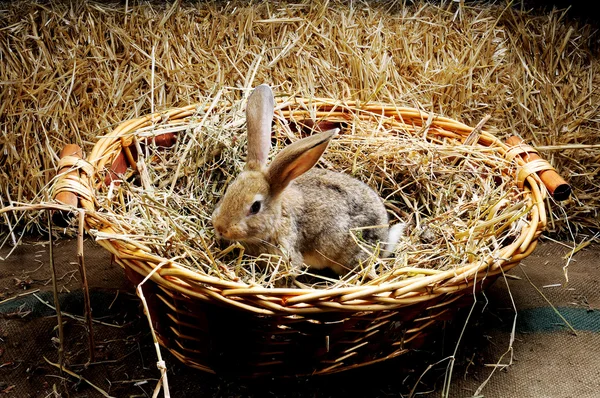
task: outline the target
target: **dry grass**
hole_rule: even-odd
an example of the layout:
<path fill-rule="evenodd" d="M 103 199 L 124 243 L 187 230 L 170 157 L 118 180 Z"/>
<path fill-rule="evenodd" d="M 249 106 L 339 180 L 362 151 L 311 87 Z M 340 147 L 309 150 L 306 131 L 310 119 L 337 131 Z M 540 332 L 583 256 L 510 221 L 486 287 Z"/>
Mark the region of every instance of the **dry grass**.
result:
<path fill-rule="evenodd" d="M 474 125 L 486 114 L 493 116 L 486 126 L 493 126 L 500 137 L 517 133 L 537 146 L 554 146 L 543 153 L 574 186 L 575 198 L 556 211 L 552 227 L 565 231 L 565 213 L 577 231 L 598 227 L 600 149 L 564 149 L 567 144 L 598 144 L 599 68 L 593 28 L 566 19 L 561 11 L 537 16 L 505 5 L 473 4 L 465 7 L 453 2 L 440 6 L 418 1 L 413 4 L 351 2 L 352 6 L 336 2 L 292 2 L 164 4 L 100 4 L 88 2 L 37 4 L 22 1 L 5 4 L 0 14 L 0 199 L 3 204 L 32 201 L 35 195 L 47 196 L 43 188 L 55 172 L 60 148 L 68 143 L 79 143 L 88 153 L 98 137 L 118 122 L 156 110 L 198 101 L 229 87 L 240 89 L 262 81 L 272 84 L 279 93 L 368 101 L 375 100 L 417 107 Z M 17 215 L 8 215 L 0 223 L 15 225 Z M 241 91 L 231 90 L 233 98 L 241 99 Z"/>

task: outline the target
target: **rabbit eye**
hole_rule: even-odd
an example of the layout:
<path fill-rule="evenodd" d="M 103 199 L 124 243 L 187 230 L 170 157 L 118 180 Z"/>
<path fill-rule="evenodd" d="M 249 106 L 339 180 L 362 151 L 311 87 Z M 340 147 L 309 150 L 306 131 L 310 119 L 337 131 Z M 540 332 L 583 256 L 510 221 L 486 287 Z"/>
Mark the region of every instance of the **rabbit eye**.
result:
<path fill-rule="evenodd" d="M 251 206 L 250 210 L 250 214 L 256 214 L 260 211 L 261 207 L 261 202 L 259 201 L 255 201 Z"/>

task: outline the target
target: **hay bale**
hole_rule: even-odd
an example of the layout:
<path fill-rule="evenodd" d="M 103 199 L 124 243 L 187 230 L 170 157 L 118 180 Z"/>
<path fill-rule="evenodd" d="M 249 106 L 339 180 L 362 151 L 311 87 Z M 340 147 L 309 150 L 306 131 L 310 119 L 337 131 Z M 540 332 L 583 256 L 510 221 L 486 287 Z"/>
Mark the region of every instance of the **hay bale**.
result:
<path fill-rule="evenodd" d="M 574 232 L 600 227 L 597 213 L 599 193 L 597 178 L 600 149 L 564 149 L 571 144 L 598 145 L 598 62 L 593 27 L 569 20 L 561 10 L 538 15 L 512 7 L 482 4 L 465 5 L 452 2 L 440 6 L 420 1 L 406 6 L 398 3 L 348 4 L 325 2 L 289 3 L 285 2 L 235 3 L 107 5 L 83 2 L 67 4 L 33 4 L 23 1 L 8 4 L 0 15 L 0 82 L 0 205 L 46 199 L 44 189 L 57 166 L 59 150 L 67 143 L 77 143 L 89 152 L 97 137 L 119 122 L 155 110 L 193 103 L 226 87 L 246 88 L 258 82 L 275 84 L 277 91 L 307 97 L 318 96 L 351 100 L 387 102 L 412 106 L 475 125 L 486 113 L 492 116 L 489 123 L 500 137 L 517 133 L 538 147 L 575 188 L 574 199 L 551 215 L 551 227 L 564 232 L 567 214 Z M 0 221 L 3 226 L 27 223 L 20 215 L 9 214 Z"/>

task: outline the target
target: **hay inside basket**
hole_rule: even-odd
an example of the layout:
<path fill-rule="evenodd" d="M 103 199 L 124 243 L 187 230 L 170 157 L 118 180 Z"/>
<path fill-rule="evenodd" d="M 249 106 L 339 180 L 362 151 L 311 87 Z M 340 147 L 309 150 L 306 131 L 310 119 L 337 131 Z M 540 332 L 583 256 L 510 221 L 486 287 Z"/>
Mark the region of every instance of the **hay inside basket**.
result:
<path fill-rule="evenodd" d="M 216 243 L 209 218 L 216 203 L 243 166 L 245 154 L 245 101 L 232 99 L 232 93 L 224 91 L 206 102 L 125 122 L 99 140 L 85 162 L 70 159 L 76 167 L 82 166 L 79 180 L 54 184 L 54 195 L 64 189 L 78 194 L 86 215 L 86 229 L 112 254 L 135 284 L 148 276 L 153 283 L 143 288 L 158 341 L 183 362 L 204 371 L 234 373 L 245 376 L 327 374 L 388 360 L 422 344 L 426 335 L 438 322 L 451 318 L 454 311 L 530 253 L 546 223 L 544 201 L 546 192 L 535 172 L 520 159 L 521 148 L 510 148 L 480 127 L 472 128 L 453 120 L 394 105 L 345 103 L 336 100 L 282 97 L 277 100 L 273 139 L 275 152 L 301 136 L 313 133 L 310 126 L 341 127 L 341 133 L 335 138 L 317 167 L 325 167 L 351 174 L 375 188 L 386 201 L 392 222 L 409 220 L 412 226 L 391 258 L 378 258 L 378 247 L 366 247 L 359 231 L 352 231 L 357 243 L 374 252 L 373 259 L 342 278 L 307 272 L 294 279 L 285 258 L 270 255 L 267 267 L 260 267 L 235 244 Z M 368 270 L 377 265 L 377 279 L 366 280 Z"/>
<path fill-rule="evenodd" d="M 373 110 L 351 110 L 341 120 L 317 114 L 309 101 L 299 99 L 280 106 L 273 134 L 274 153 L 303 134 L 311 133 L 308 129 L 298 131 L 298 115 L 321 117 L 343 128 L 339 136 L 334 139 L 319 166 L 350 174 L 375 188 L 386 201 L 392 222 L 409 221 L 412 226 L 398 247 L 394 258 L 377 259 L 378 247 L 368 247 L 361 239 L 361 230 L 351 231 L 358 245 L 373 253 L 372 260 L 341 278 L 305 271 L 308 288 L 334 288 L 394 282 L 420 274 L 424 275 L 484 261 L 517 238 L 524 224 L 522 220 L 532 208 L 514 183 L 515 165 L 501 155 L 502 148 L 476 144 L 463 145 L 461 137 L 436 136 L 423 127 L 395 122 Z M 245 255 L 240 244 L 215 242 L 210 216 L 218 200 L 244 165 L 246 140 L 243 101 L 237 101 L 231 106 L 215 105 L 212 112 L 206 112 L 209 102 L 184 121 L 165 121 L 131 132 L 138 140 L 170 133 L 177 133 L 177 143 L 169 149 L 153 144 L 144 146 L 137 161 L 139 172 L 132 170 L 115 184 L 97 192 L 100 214 L 113 225 L 114 233 L 95 232 L 96 239 L 117 239 L 147 247 L 154 253 L 203 275 L 254 286 L 269 287 L 289 287 L 292 272 L 284 256 L 262 255 L 268 266 L 258 266 L 255 258 Z M 365 272 L 375 266 L 380 277 L 372 281 L 365 280 Z M 345 108 L 340 104 L 330 103 L 332 114 Z"/>

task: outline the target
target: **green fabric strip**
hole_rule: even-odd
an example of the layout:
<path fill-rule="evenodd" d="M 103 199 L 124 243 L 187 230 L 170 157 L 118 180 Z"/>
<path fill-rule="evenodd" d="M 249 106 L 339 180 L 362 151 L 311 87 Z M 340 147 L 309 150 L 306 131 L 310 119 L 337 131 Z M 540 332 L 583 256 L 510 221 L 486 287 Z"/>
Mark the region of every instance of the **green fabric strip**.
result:
<path fill-rule="evenodd" d="M 533 333 L 540 332 L 550 332 L 566 330 L 569 329 L 551 307 L 540 307 L 538 308 L 519 310 L 517 316 L 517 331 Z M 586 331 L 600 333 L 600 311 L 588 310 L 588 309 L 568 307 L 558 307 L 556 308 L 576 331 Z"/>

